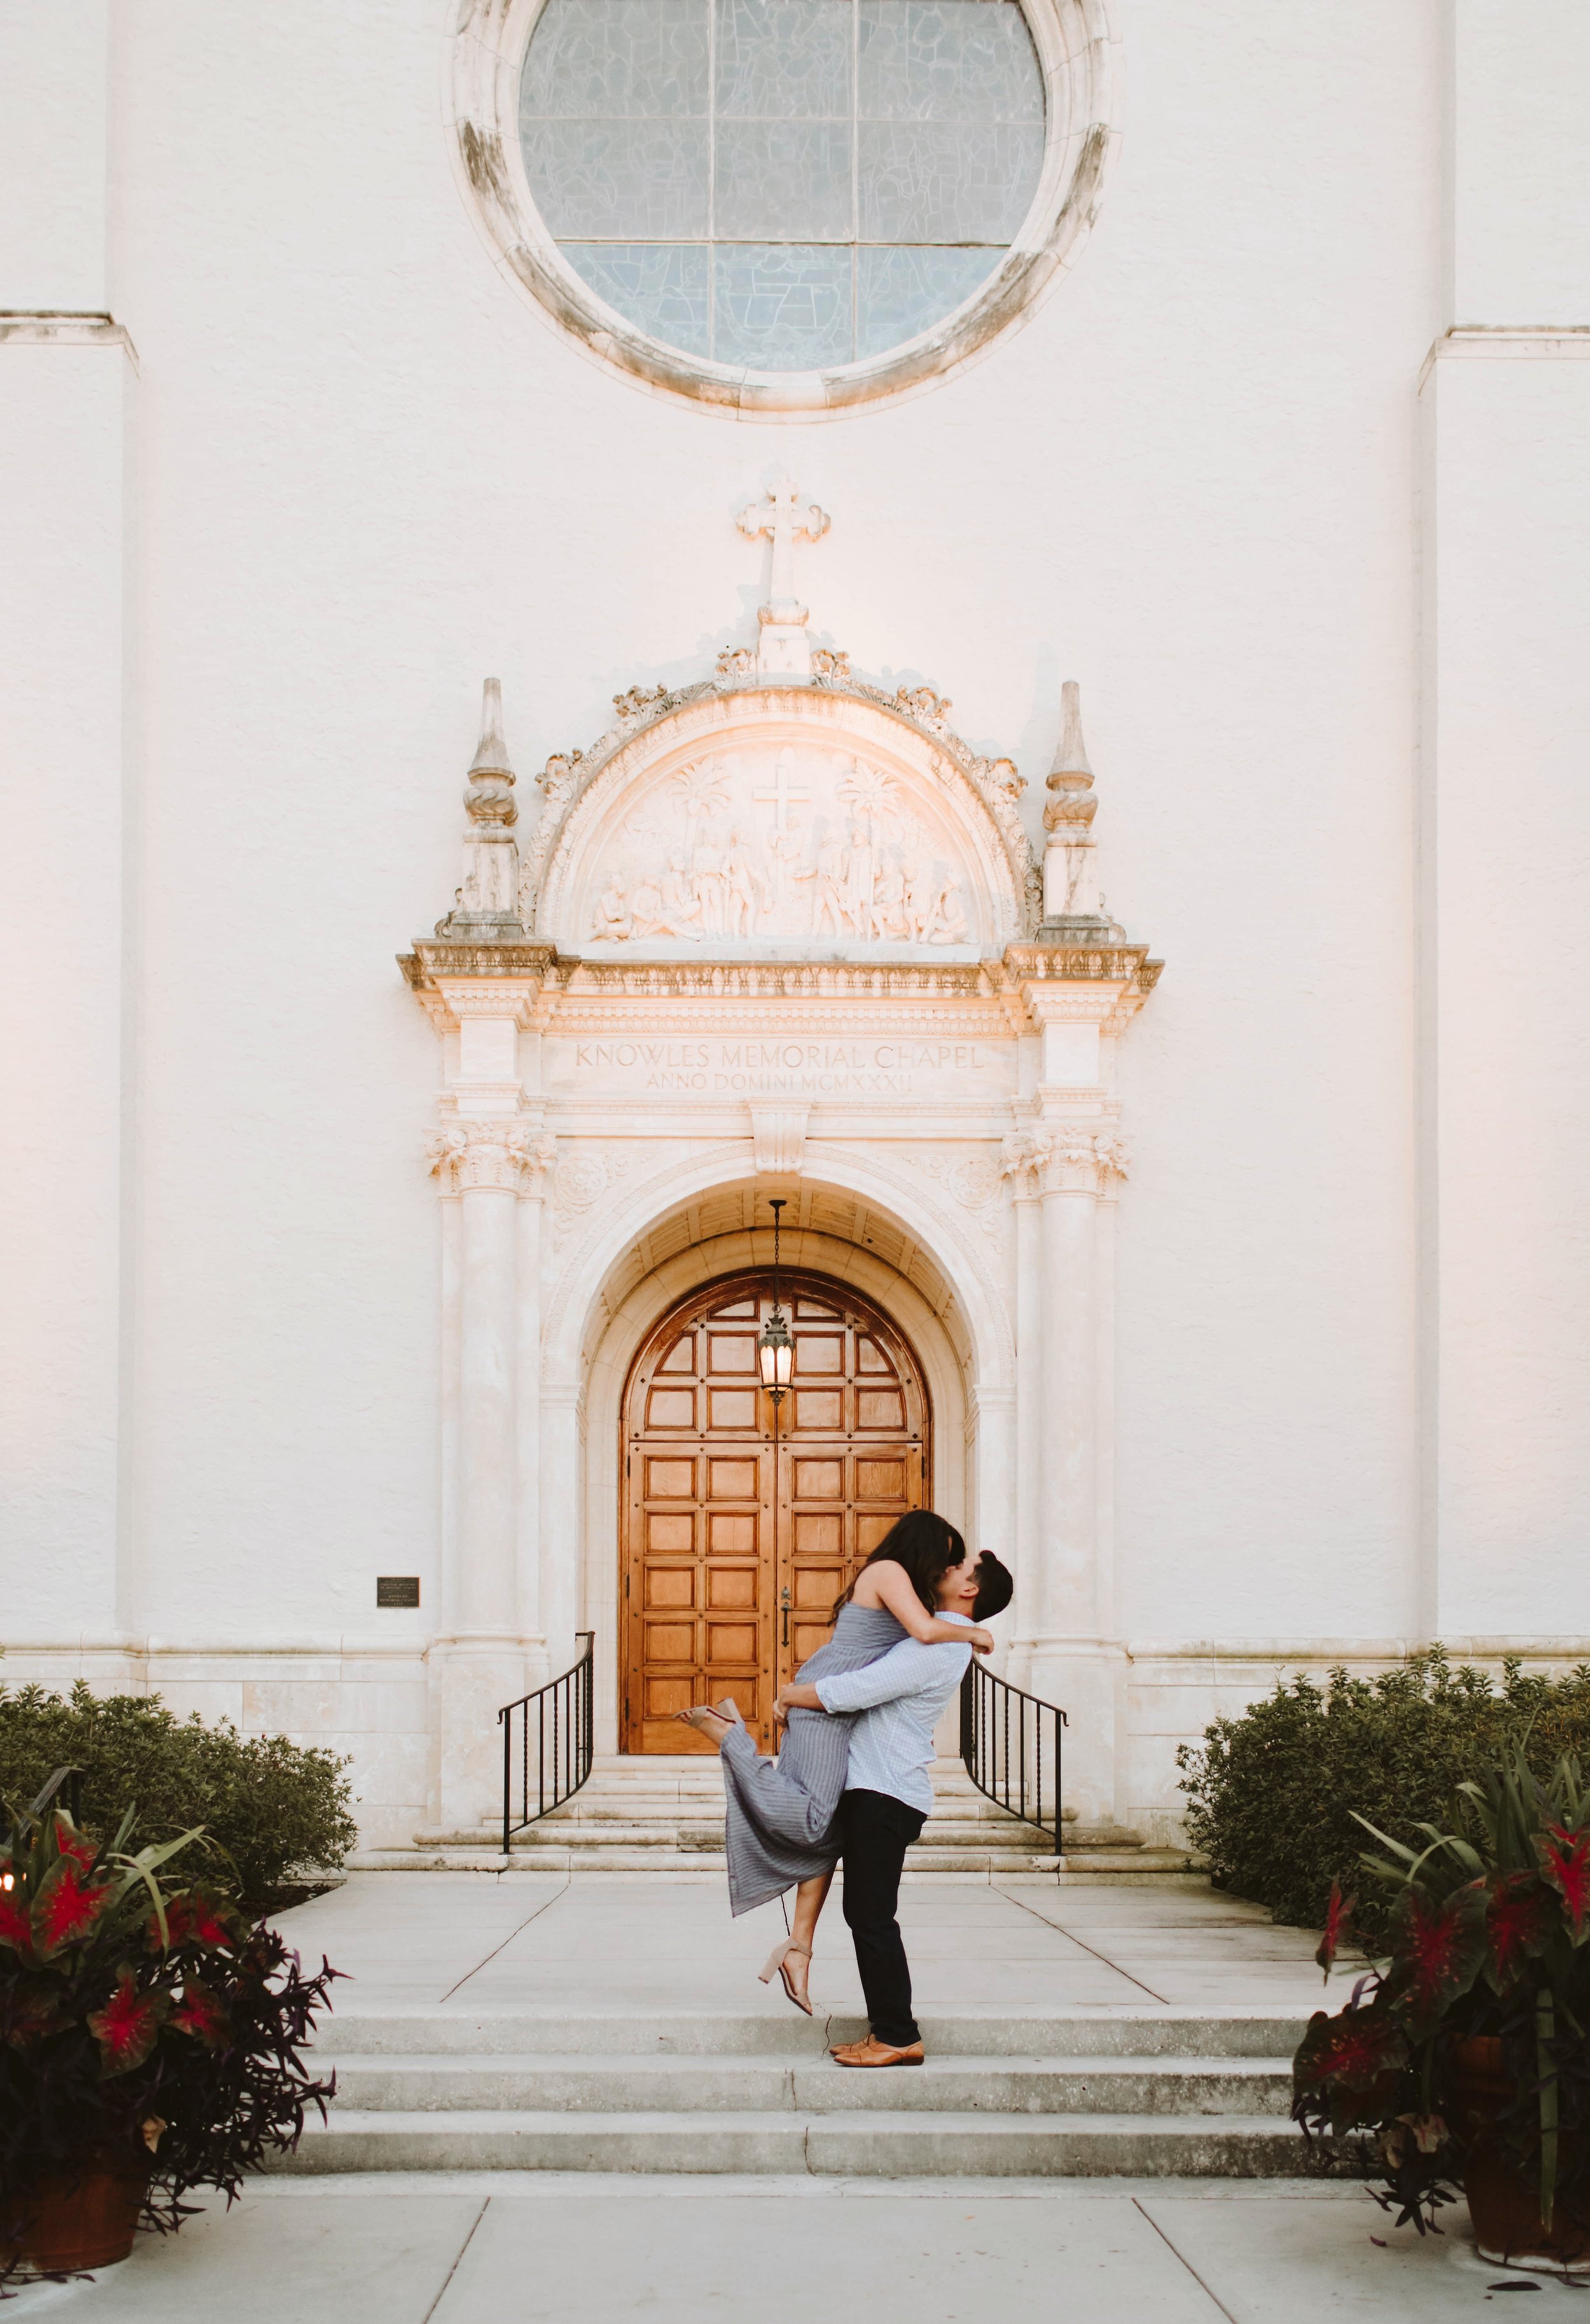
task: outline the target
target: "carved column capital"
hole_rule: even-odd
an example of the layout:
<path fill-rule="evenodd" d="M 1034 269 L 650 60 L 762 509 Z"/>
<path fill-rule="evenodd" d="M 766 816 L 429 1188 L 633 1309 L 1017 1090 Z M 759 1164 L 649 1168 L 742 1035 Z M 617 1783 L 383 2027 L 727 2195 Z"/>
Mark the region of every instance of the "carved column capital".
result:
<path fill-rule="evenodd" d="M 1126 1141 L 1113 1130 L 1101 1132 L 1084 1128 L 1043 1126 L 1009 1135 L 1003 1143 L 1001 1167 L 1015 1182 L 1014 1190 L 1018 1200 L 1052 1193 L 1081 1193 L 1099 1195 L 1113 1192 L 1115 1182 L 1126 1178 L 1130 1154 Z"/>
<path fill-rule="evenodd" d="M 450 1120 L 427 1141 L 428 1163 L 443 1195 L 456 1195 L 479 1188 L 538 1197 L 556 1149 L 555 1135 L 520 1120 L 464 1117 Z"/>
<path fill-rule="evenodd" d="M 1027 1130 L 1007 1134 L 1002 1141 L 999 1161 L 1001 1175 L 1011 1181 L 1013 1195 L 1016 1202 L 1035 1200 L 1039 1194 L 1038 1166 L 1042 1157 L 1034 1133 Z"/>

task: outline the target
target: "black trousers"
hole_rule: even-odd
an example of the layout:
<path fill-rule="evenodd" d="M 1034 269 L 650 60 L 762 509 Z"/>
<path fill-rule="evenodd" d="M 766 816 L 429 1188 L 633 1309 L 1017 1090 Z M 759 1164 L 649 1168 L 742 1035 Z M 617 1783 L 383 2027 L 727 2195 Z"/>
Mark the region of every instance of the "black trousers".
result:
<path fill-rule="evenodd" d="M 921 2038 L 913 2015 L 910 1971 L 896 1917 L 898 1890 L 906 1849 L 920 1834 L 926 1817 L 892 1796 L 868 1790 L 847 1790 L 842 1796 L 838 1821 L 843 1876 L 843 1914 L 851 1932 L 873 2037 L 894 2047 L 904 2047 Z"/>

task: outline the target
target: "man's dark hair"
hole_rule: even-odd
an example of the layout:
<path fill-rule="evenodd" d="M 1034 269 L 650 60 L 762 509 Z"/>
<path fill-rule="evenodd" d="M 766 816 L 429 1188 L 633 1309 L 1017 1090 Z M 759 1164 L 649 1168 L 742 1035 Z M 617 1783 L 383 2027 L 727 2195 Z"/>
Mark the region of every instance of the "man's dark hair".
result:
<path fill-rule="evenodd" d="M 1014 1582 L 1009 1571 L 992 1553 L 985 1551 L 981 1554 L 975 1572 L 979 1586 L 973 1610 L 973 1619 L 980 1624 L 1003 1611 L 1010 1603 L 1014 1591 Z"/>

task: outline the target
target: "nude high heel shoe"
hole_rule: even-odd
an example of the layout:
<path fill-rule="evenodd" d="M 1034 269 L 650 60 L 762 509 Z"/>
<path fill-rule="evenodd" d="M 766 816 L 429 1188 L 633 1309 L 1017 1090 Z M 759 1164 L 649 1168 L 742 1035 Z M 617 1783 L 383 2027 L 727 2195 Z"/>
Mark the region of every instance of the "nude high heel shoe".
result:
<path fill-rule="evenodd" d="M 676 1721 L 691 1727 L 718 1747 L 732 1728 L 732 1722 L 707 1705 L 694 1705 L 688 1710 L 674 1714 Z"/>
<path fill-rule="evenodd" d="M 811 1960 L 811 1950 L 788 1938 L 781 1941 L 775 1949 L 763 1970 L 758 1974 L 764 1984 L 770 1983 L 777 1973 L 787 1997 L 794 2005 L 809 2015 L 813 2015 L 811 2001 L 800 1996 L 795 1988 L 787 1969 L 788 1957 L 793 1954 Z"/>

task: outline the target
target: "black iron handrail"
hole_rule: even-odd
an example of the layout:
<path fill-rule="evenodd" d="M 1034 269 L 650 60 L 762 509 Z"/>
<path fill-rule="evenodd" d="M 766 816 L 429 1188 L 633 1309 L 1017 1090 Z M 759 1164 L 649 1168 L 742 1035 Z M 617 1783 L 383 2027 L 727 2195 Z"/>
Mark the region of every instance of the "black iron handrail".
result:
<path fill-rule="evenodd" d="M 593 1632 L 580 1632 L 575 1637 L 584 1644 L 574 1664 L 556 1679 L 498 1711 L 503 1733 L 502 1853 L 508 1855 L 512 1836 L 573 1796 L 590 1776 L 593 1753 Z M 513 1817 L 516 1713 L 518 1717 L 519 1817 Z"/>
<path fill-rule="evenodd" d="M 1052 1840 L 1054 1853 L 1061 1854 L 1062 1731 L 1068 1722 L 1066 1711 L 1006 1683 L 974 1657 L 962 1683 L 960 1697 L 960 1748 L 963 1765 L 977 1788 L 1009 1812 L 1036 1827 Z"/>

